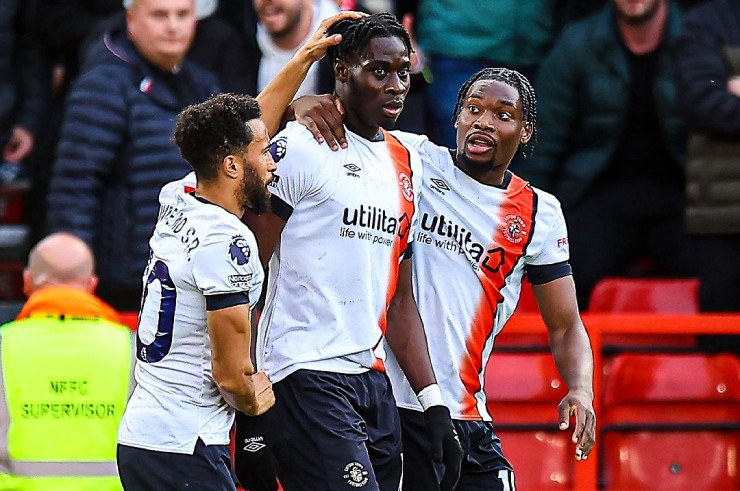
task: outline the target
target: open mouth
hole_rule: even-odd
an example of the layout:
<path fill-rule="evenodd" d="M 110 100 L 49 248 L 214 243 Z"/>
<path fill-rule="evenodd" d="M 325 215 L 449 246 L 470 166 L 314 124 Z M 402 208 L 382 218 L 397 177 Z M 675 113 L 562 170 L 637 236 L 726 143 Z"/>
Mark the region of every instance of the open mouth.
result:
<path fill-rule="evenodd" d="M 394 118 L 398 117 L 403 109 L 404 105 L 403 101 L 394 101 L 383 105 L 383 111 L 385 115 L 389 117 Z"/>
<path fill-rule="evenodd" d="M 481 133 L 474 133 L 467 138 L 466 145 L 468 151 L 473 154 L 483 154 L 493 150 L 496 146 L 495 140 L 489 135 Z"/>

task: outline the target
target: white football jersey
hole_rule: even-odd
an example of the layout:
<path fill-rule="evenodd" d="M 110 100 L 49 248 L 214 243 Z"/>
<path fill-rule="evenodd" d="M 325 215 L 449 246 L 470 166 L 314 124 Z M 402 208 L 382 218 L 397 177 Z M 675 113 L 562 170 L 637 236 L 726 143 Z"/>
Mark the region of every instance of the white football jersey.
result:
<path fill-rule="evenodd" d="M 287 220 L 269 267 L 269 281 L 265 307 L 259 325 L 256 350 L 258 367 L 266 372 L 275 383 L 300 368 L 341 373 L 361 373 L 371 369 L 384 370 L 384 351 L 381 341 L 385 332 L 387 307 L 395 291 L 399 265 L 412 242 L 421 173 L 419 156 L 386 132 L 384 141 L 369 141 L 347 130 L 348 148 L 333 153 L 326 144 L 318 144 L 308 130 L 296 123 L 291 123 L 273 140 L 272 153 L 278 165 L 272 187 L 274 212 Z"/>
<path fill-rule="evenodd" d="M 561 276 L 569 273 L 569 254 L 566 226 L 559 203 L 553 196 L 535 188 L 509 172 L 504 187 L 487 186 L 476 181 L 456 167 L 448 149 L 433 144 L 425 137 L 403 133 L 398 135 L 405 143 L 418 149 L 424 168 L 422 195 L 419 207 L 419 225 L 415 238 L 413 261 L 414 292 L 425 329 L 435 374 L 453 418 L 463 420 L 491 420 L 484 388 L 484 372 L 497 335 L 513 313 L 518 303 L 525 268 L 541 265 L 561 265 L 557 270 Z M 421 410 L 417 398 L 391 355 L 387 363 L 397 403 L 400 407 Z"/>
<path fill-rule="evenodd" d="M 193 454 L 198 437 L 207 445 L 229 443 L 229 431 L 233 423 L 234 409 L 223 400 L 212 376 L 210 339 L 207 327 L 207 306 L 210 310 L 248 303 L 253 306 L 258 300 L 264 275 L 259 259 L 256 241 L 251 231 L 233 214 L 194 195 L 195 177 L 192 173 L 185 178 L 165 185 L 160 193 L 160 212 L 154 233 L 150 241 L 151 256 L 143 277 L 144 292 L 137 333 L 135 377 L 137 384 L 126 408 L 119 430 L 118 440 L 121 444 L 158 451 Z"/>

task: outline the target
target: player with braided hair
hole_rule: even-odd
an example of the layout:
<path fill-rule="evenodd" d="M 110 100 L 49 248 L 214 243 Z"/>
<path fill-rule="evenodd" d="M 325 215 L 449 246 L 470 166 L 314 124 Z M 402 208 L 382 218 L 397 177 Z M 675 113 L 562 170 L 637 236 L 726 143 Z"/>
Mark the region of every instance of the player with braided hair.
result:
<path fill-rule="evenodd" d="M 432 369 L 426 339 L 412 291 L 411 262 L 416 225 L 421 169 L 418 153 L 385 130 L 394 126 L 409 88 L 411 42 L 401 24 L 391 14 L 377 14 L 336 23 L 326 34 L 340 34 L 343 40 L 327 54 L 335 72 L 335 94 L 346 110 L 347 148 L 335 153 L 315 141 L 309 131 L 298 123 L 289 123 L 273 142 L 272 151 L 278 166 L 272 188 L 272 213 L 249 216 L 250 228 L 255 230 L 263 262 L 269 260 L 269 278 L 265 307 L 260 320 L 255 350 L 258 368 L 265 371 L 273 383 L 277 404 L 262 417 L 237 416 L 235 472 L 250 491 L 276 489 L 275 477 L 269 475 L 269 449 L 273 447 L 280 481 L 286 491 L 311 490 L 345 490 L 398 491 L 402 468 L 400 420 L 385 367 L 386 342 L 393 349 L 419 404 L 433 459 L 444 467 L 444 488 L 451 491 L 458 477 L 462 451 Z"/>
<path fill-rule="evenodd" d="M 393 132 L 402 142 L 419 151 L 424 170 L 419 208 L 420 221 L 412 263 L 414 292 L 426 333 L 434 371 L 465 453 L 456 491 L 514 491 L 514 474 L 495 433 L 484 386 L 485 374 L 496 336 L 517 308 L 524 275 L 528 276 L 549 334 L 549 341 L 558 369 L 569 390 L 557 408 L 561 430 L 569 428 L 571 415 L 576 417 L 573 439 L 577 461 L 587 457 L 595 442 L 595 418 L 593 406 L 593 361 L 589 340 L 578 311 L 569 259 L 567 231 L 560 205 L 553 196 L 533 187 L 507 169 L 520 146 L 532 153 L 536 119 L 536 98 L 529 80 L 514 70 L 488 67 L 472 76 L 460 89 L 453 118 L 457 148 L 452 150 L 436 145 L 423 136 Z M 438 489 L 441 475 L 432 457 L 419 403 L 399 367 L 389 357 L 388 368 L 402 423 L 404 455 L 404 491 L 426 491 Z M 328 128 L 337 115 L 323 115 L 334 107 L 326 95 L 295 100 L 292 107 L 298 121 L 312 120 Z M 333 143 L 333 134 L 315 135 Z"/>
<path fill-rule="evenodd" d="M 537 109 L 537 102 L 533 86 L 527 78 L 518 71 L 506 68 L 498 68 L 490 67 L 481 70 L 469 78 L 459 90 L 452 121 L 455 124 L 463 108 L 464 99 L 467 95 L 470 88 L 475 82 L 485 80 L 495 80 L 503 82 L 516 89 L 520 96 L 524 121 L 531 125 L 532 133 L 528 141 L 523 144 L 523 157 L 531 156 L 537 137 L 536 123 Z"/>

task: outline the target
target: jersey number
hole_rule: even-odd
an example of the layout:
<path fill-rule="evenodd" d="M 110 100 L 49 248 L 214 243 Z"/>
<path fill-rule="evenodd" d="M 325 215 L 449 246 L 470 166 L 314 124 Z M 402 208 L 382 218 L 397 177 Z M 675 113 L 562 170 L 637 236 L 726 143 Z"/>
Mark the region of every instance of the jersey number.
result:
<path fill-rule="evenodd" d="M 176 289 L 166 264 L 161 261 L 157 260 L 149 274 L 143 296 L 142 309 L 139 315 L 139 323 L 143 316 L 150 284 L 156 280 L 160 282 L 161 296 L 159 301 L 157 330 L 154 340 L 148 344 L 144 344 L 139 336 L 139 332 L 137 328 L 137 345 L 136 354 L 138 359 L 144 362 L 153 363 L 162 360 L 169 351 L 172 344 L 176 298 Z"/>

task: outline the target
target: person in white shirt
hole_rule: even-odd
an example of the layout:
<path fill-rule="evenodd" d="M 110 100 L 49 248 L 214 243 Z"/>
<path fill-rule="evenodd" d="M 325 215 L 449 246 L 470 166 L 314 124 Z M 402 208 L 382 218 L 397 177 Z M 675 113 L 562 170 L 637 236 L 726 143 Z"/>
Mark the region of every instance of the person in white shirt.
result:
<path fill-rule="evenodd" d="M 400 422 L 385 368 L 384 339 L 392 346 L 425 411 L 425 426 L 438 461 L 443 461 L 450 490 L 458 477 L 461 451 L 430 364 L 426 341 L 412 292 L 411 261 L 421 174 L 418 154 L 384 129 L 392 127 L 401 111 L 408 90 L 411 44 L 407 33 L 392 14 L 377 14 L 336 24 L 329 32 L 342 33 L 343 41 L 326 55 L 334 68 L 336 93 L 347 109 L 347 137 L 352 146 L 335 154 L 315 141 L 309 131 L 293 122 L 274 140 L 272 150 L 278 167 L 272 187 L 272 213 L 250 218 L 264 260 L 270 259 L 267 298 L 258 329 L 256 352 L 257 366 L 267 372 L 274 384 L 277 405 L 264 416 L 266 429 L 253 425 L 258 418 L 237 418 L 237 476 L 251 490 L 276 489 L 274 476 L 256 488 L 254 474 L 264 475 L 266 467 L 253 465 L 271 446 L 275 453 L 279 479 L 285 491 L 356 489 L 398 491 L 402 467 Z"/>
<path fill-rule="evenodd" d="M 298 49 L 318 27 L 323 20 L 338 13 L 339 9 L 333 0 L 252 0 L 257 15 L 256 40 L 261 55 L 257 72 L 257 91 L 263 90 L 295 53 Z M 295 97 L 310 94 L 318 94 L 330 89 L 333 79 L 329 65 L 322 62 L 312 65 L 297 92 Z"/>
<path fill-rule="evenodd" d="M 240 219 L 246 207 L 259 214 L 269 209 L 269 185 L 275 166 L 269 150 L 269 131 L 275 131 L 284 111 L 311 64 L 325 54 L 327 47 L 340 41 L 341 36 L 325 35 L 332 22 L 360 15 L 348 12 L 326 21 L 259 98 L 222 94 L 183 110 L 178 117 L 173 139 L 185 160 L 193 167 L 194 173 L 164 186 L 159 196 L 160 212 L 150 244 L 150 259 L 143 278 L 144 289 L 137 333 L 135 377 L 137 384 L 127 406 L 119 430 L 117 464 L 124 489 L 138 490 L 171 490 L 188 488 L 209 491 L 236 490 L 231 474 L 228 445 L 235 409 L 256 417 L 274 405 L 272 385 L 266 374 L 255 370 L 250 357 L 250 310 L 259 298 L 264 276 L 254 235 Z M 260 106 L 267 108 L 261 119 Z"/>
<path fill-rule="evenodd" d="M 517 71 L 501 68 L 487 68 L 475 74 L 461 87 L 454 116 L 458 148 L 451 150 L 432 143 L 425 136 L 393 131 L 402 142 L 419 151 L 424 171 L 413 262 L 414 293 L 427 336 L 435 374 L 465 452 L 457 491 L 489 490 L 508 491 L 515 489 L 514 474 L 495 433 L 484 386 L 485 372 L 496 337 L 517 307 L 523 276 L 527 274 L 549 333 L 550 344 L 557 366 L 569 390 L 557 408 L 562 431 L 570 426 L 570 415 L 575 415 L 574 439 L 576 460 L 587 458 L 595 442 L 595 417 L 593 405 L 593 360 L 588 336 L 580 319 L 569 262 L 568 235 L 560 205 L 554 196 L 535 188 L 507 169 L 520 145 L 531 155 L 536 121 L 536 98 L 530 82 Z M 390 357 L 388 367 L 403 426 L 404 466 L 404 490 L 423 491 L 438 489 L 440 473 L 433 462 L 419 404 L 403 373 Z M 308 116 L 315 135 L 335 145 L 335 133 L 341 142 L 345 135 L 340 125 L 323 123 L 325 111 L 335 112 L 334 102 L 302 100 L 293 103 L 296 118 L 305 122 Z M 319 134 L 318 127 L 331 128 L 334 133 Z M 326 121 L 333 122 L 340 114 L 329 114 Z"/>

